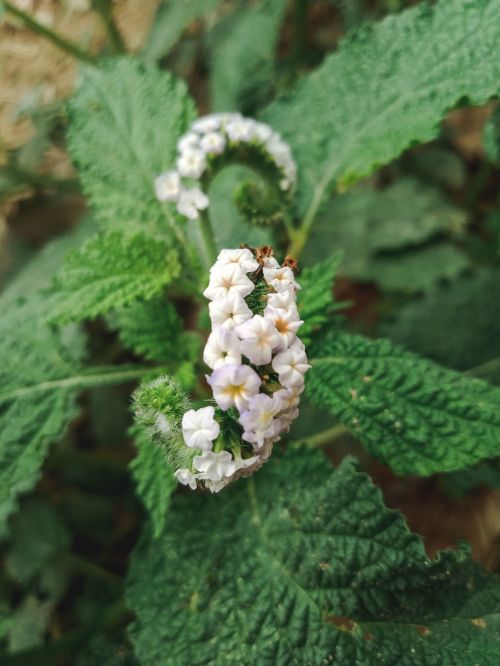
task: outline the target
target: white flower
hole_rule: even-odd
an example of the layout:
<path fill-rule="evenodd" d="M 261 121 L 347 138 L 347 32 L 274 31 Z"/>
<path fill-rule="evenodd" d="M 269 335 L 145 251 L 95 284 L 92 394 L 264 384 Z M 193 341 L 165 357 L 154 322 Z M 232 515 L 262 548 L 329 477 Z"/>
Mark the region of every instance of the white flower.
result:
<path fill-rule="evenodd" d="M 195 456 L 193 460 L 193 467 L 200 472 L 198 478 L 215 482 L 219 482 L 225 477 L 229 477 L 233 475 L 236 470 L 236 464 L 231 455 L 228 451 L 222 451 L 218 453 L 211 451 L 204 451 L 201 455 Z"/>
<path fill-rule="evenodd" d="M 272 437 L 277 433 L 277 425 L 279 428 L 279 422 L 274 418 L 282 406 L 279 398 L 273 397 L 260 393 L 252 398 L 249 402 L 247 409 L 241 413 L 239 420 L 244 429 L 242 437 L 244 440 L 253 443 L 258 447 L 263 446 L 265 439 Z"/>
<path fill-rule="evenodd" d="M 229 295 L 239 294 L 243 297 L 247 296 L 254 288 L 254 283 L 249 279 L 238 265 L 234 264 L 218 268 L 211 273 L 208 287 L 203 291 L 204 296 L 210 300 L 222 299 Z"/>
<path fill-rule="evenodd" d="M 172 170 L 161 174 L 155 179 L 154 184 L 156 196 L 159 201 L 177 201 L 181 193 L 182 186 L 179 174 L 176 171 Z"/>
<path fill-rule="evenodd" d="M 288 310 L 285 310 L 281 308 L 274 308 L 269 306 L 264 309 L 264 317 L 274 322 L 276 328 L 281 338 L 282 343 L 281 348 L 283 349 L 288 347 L 292 343 L 296 336 L 297 331 L 303 323 L 303 321 L 299 319 L 298 313 L 295 307 Z"/>
<path fill-rule="evenodd" d="M 268 294 L 267 301 L 268 306 L 279 309 L 288 310 L 296 308 L 296 291 L 292 289 L 288 289 L 283 291 L 277 292 L 272 292 Z"/>
<path fill-rule="evenodd" d="M 304 375 L 311 366 L 307 362 L 307 356 L 303 350 L 289 348 L 275 356 L 272 362 L 272 367 L 278 374 L 280 383 L 286 388 L 295 388 L 303 386 L 304 382 Z"/>
<path fill-rule="evenodd" d="M 239 341 L 236 335 L 233 331 L 221 327 L 217 327 L 209 336 L 203 353 L 203 360 L 211 369 L 215 369 L 227 363 L 237 364 L 241 364 L 241 354 L 239 350 Z"/>
<path fill-rule="evenodd" d="M 219 129 L 221 124 L 220 118 L 216 114 L 212 114 L 198 119 L 192 124 L 191 129 L 196 132 L 203 134 L 209 133 Z"/>
<path fill-rule="evenodd" d="M 295 408 L 298 407 L 300 400 L 300 395 L 303 390 L 303 386 L 299 386 L 292 388 L 282 388 L 277 391 L 273 393 L 273 397 L 280 400 L 281 406 L 281 410 L 286 412 Z"/>
<path fill-rule="evenodd" d="M 264 258 L 262 263 L 264 268 L 276 269 L 280 268 L 280 264 L 279 263 L 273 256 L 269 256 Z"/>
<path fill-rule="evenodd" d="M 285 266 L 286 267 L 274 268 L 270 268 L 264 267 L 263 270 L 265 281 L 278 292 L 294 289 L 300 289 L 300 286 L 295 282 L 293 270 L 289 267 Z"/>
<path fill-rule="evenodd" d="M 270 139 L 273 134 L 273 130 L 267 125 L 263 123 L 256 122 L 254 129 L 255 133 L 255 137 L 259 142 L 266 143 Z"/>
<path fill-rule="evenodd" d="M 199 136 L 193 132 L 189 132 L 180 138 L 177 143 L 177 148 L 178 152 L 183 153 L 190 150 L 199 148 Z"/>
<path fill-rule="evenodd" d="M 181 193 L 177 205 L 177 210 L 180 214 L 189 219 L 197 219 L 199 215 L 199 211 L 207 208 L 209 203 L 208 197 L 198 188 L 194 188 L 190 189 L 184 189 Z"/>
<path fill-rule="evenodd" d="M 272 352 L 281 347 L 281 337 L 272 321 L 259 315 L 256 315 L 236 328 L 236 332 L 241 341 L 240 350 L 250 361 L 256 365 L 265 365 L 271 362 Z"/>
<path fill-rule="evenodd" d="M 236 327 L 252 317 L 252 312 L 241 295 L 237 293 L 234 293 L 221 299 L 216 300 L 209 303 L 209 311 L 212 324 L 213 327 L 220 326 L 224 328 L 232 330 Z"/>
<path fill-rule="evenodd" d="M 224 150 L 226 141 L 223 135 L 218 132 L 209 132 L 203 136 L 200 142 L 200 146 L 205 155 L 217 155 L 221 154 Z"/>
<path fill-rule="evenodd" d="M 212 389 L 214 398 L 221 409 L 226 410 L 235 405 L 240 412 L 246 409 L 251 398 L 258 393 L 261 384 L 261 380 L 258 374 L 250 367 L 246 365 L 240 365 L 226 364 L 215 370 L 207 380 Z"/>
<path fill-rule="evenodd" d="M 259 267 L 259 263 L 255 260 L 251 251 L 245 247 L 241 249 L 224 249 L 219 252 L 216 263 L 212 266 L 211 271 L 217 270 L 226 265 L 237 265 L 246 273 L 256 271 Z"/>
<path fill-rule="evenodd" d="M 189 469 L 185 468 L 181 468 L 175 471 L 174 475 L 178 481 L 180 483 L 184 485 L 189 485 L 190 488 L 194 490 L 197 486 L 197 475 L 193 474 Z"/>
<path fill-rule="evenodd" d="M 234 142 L 250 142 L 255 136 L 255 123 L 252 119 L 242 118 L 243 117 L 234 119 L 227 123 L 225 130 L 230 140 Z"/>
<path fill-rule="evenodd" d="M 220 432 L 220 427 L 214 418 L 214 407 L 209 406 L 196 410 L 191 409 L 184 414 L 182 420 L 182 431 L 185 443 L 189 447 L 207 450 L 211 450 L 213 445 L 212 443 L 218 436 Z"/>
<path fill-rule="evenodd" d="M 289 346 L 290 349 L 304 352 L 305 350 L 305 346 L 302 340 L 297 336 L 296 336 L 292 343 Z"/>
<path fill-rule="evenodd" d="M 291 423 L 298 417 L 299 411 L 297 407 L 295 407 L 283 413 L 279 418 L 280 428 L 280 432 L 289 432 Z"/>
<path fill-rule="evenodd" d="M 205 153 L 197 148 L 188 147 L 180 153 L 176 163 L 179 174 L 184 177 L 195 179 L 200 178 L 206 167 Z"/>

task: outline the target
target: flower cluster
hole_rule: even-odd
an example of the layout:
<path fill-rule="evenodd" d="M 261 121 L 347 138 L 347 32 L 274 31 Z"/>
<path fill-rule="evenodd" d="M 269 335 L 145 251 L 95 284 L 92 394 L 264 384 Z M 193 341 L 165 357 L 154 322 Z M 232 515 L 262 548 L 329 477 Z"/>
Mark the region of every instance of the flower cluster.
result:
<path fill-rule="evenodd" d="M 181 137 L 177 145 L 178 153 L 176 169 L 164 172 L 155 179 L 155 189 L 157 198 L 161 201 L 174 202 L 179 213 L 189 219 L 198 219 L 199 211 L 206 209 L 209 204 L 208 198 L 202 190 L 188 181 L 199 181 L 218 157 L 226 151 L 237 150 L 244 147 L 252 147 L 265 160 L 274 165 L 280 175 L 280 188 L 284 191 L 290 190 L 296 182 L 297 170 L 289 147 L 278 134 L 267 125 L 242 116 L 238 113 L 217 113 L 199 119 L 193 123 L 188 133 Z"/>
<path fill-rule="evenodd" d="M 200 481 L 214 493 L 236 478 L 252 474 L 269 458 L 274 444 L 297 416 L 300 396 L 304 388 L 304 376 L 309 367 L 304 345 L 296 334 L 301 325 L 296 303 L 298 285 L 290 262 L 280 265 L 273 256 L 270 248 L 261 248 L 255 252 L 245 249 L 222 250 L 211 269 L 209 283 L 203 294 L 210 300 L 209 309 L 212 328 L 204 350 L 203 359 L 212 372 L 206 377 L 216 405 L 187 411 L 182 418 L 182 431 L 186 447 L 199 450 L 192 458 L 191 468 L 178 468 L 175 473 L 178 481 L 194 489 Z"/>

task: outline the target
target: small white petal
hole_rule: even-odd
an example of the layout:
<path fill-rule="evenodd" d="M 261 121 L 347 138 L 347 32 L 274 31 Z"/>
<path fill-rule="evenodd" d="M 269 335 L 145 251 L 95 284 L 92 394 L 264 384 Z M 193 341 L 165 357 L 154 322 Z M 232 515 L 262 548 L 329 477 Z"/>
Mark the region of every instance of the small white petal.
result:
<path fill-rule="evenodd" d="M 220 298 L 209 303 L 209 312 L 213 328 L 221 326 L 230 330 L 243 323 L 252 317 L 252 312 L 246 303 L 243 297 L 238 293 L 233 293 L 223 298 Z"/>
<path fill-rule="evenodd" d="M 159 201 L 177 201 L 182 191 L 182 186 L 179 174 L 175 171 L 171 170 L 160 174 L 155 180 L 154 184 L 156 196 Z"/>
<path fill-rule="evenodd" d="M 214 409 L 211 405 L 197 410 L 191 409 L 183 415 L 182 422 L 182 430 L 185 443 L 189 447 L 207 450 L 212 449 L 213 442 L 218 436 L 220 432 L 220 427 L 214 418 Z"/>
<path fill-rule="evenodd" d="M 197 475 L 193 474 L 189 469 L 185 468 L 181 468 L 175 471 L 174 475 L 178 481 L 180 483 L 184 485 L 188 485 L 191 489 L 195 490 L 197 486 Z"/>
<path fill-rule="evenodd" d="M 281 347 L 282 343 L 281 337 L 272 321 L 259 315 L 255 315 L 250 319 L 237 327 L 236 332 L 241 341 L 240 350 L 254 365 L 265 365 L 270 363 L 273 352 Z"/>
<path fill-rule="evenodd" d="M 240 412 L 246 409 L 251 398 L 258 393 L 261 384 L 261 380 L 259 376 L 253 369 L 246 365 L 240 365 L 226 364 L 213 371 L 214 372 L 206 379 L 212 388 L 214 398 L 221 409 L 226 410 L 234 405 Z"/>
<path fill-rule="evenodd" d="M 294 388 L 303 386 L 304 382 L 304 375 L 311 366 L 307 362 L 307 356 L 303 350 L 289 348 L 275 356 L 272 362 L 272 367 L 278 374 L 280 383 L 286 388 Z"/>
<path fill-rule="evenodd" d="M 239 340 L 234 332 L 226 328 L 218 327 L 210 334 L 203 352 L 203 360 L 211 369 L 215 369 L 225 364 L 229 363 L 241 365 L 241 354 L 239 350 Z"/>
<path fill-rule="evenodd" d="M 201 473 L 197 476 L 203 480 L 207 480 L 215 482 L 219 482 L 225 477 L 229 477 L 233 475 L 236 470 L 236 464 L 231 455 L 228 451 L 222 451 L 218 453 L 211 451 L 205 451 L 200 455 L 193 458 L 193 467 Z"/>
<path fill-rule="evenodd" d="M 206 167 L 206 161 L 204 152 L 200 149 L 188 147 L 180 153 L 176 163 L 179 174 L 184 177 L 195 179 L 199 179 L 203 173 Z"/>
<path fill-rule="evenodd" d="M 253 291 L 255 285 L 246 275 L 237 264 L 233 264 L 224 266 L 212 271 L 208 286 L 203 293 L 205 297 L 211 300 L 221 299 L 234 294 L 240 294 L 243 298 Z"/>

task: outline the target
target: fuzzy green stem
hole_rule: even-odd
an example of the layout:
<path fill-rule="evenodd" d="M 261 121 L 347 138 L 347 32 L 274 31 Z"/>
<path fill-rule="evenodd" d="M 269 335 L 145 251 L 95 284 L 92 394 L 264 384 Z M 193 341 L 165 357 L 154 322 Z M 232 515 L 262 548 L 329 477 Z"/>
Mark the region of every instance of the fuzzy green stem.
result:
<path fill-rule="evenodd" d="M 342 423 L 325 430 L 300 440 L 293 440 L 289 443 L 293 446 L 298 446 L 305 445 L 313 447 L 317 447 L 329 444 L 350 432 Z"/>
<path fill-rule="evenodd" d="M 110 46 L 115 54 L 126 53 L 126 46 L 114 20 L 113 16 L 111 3 L 107 0 L 92 0 L 92 6 L 94 10 L 99 16 L 106 30 Z"/>
<path fill-rule="evenodd" d="M 210 266 L 216 261 L 218 253 L 217 247 L 216 245 L 212 226 L 210 222 L 209 216 L 207 211 L 200 211 L 199 219 L 199 223 L 201 234 L 204 244 L 208 265 Z"/>
<path fill-rule="evenodd" d="M 15 16 L 34 32 L 46 38 L 61 50 L 69 54 L 78 60 L 90 64 L 95 64 L 96 58 L 91 54 L 81 49 L 78 46 L 42 24 L 7 0 L 3 0 L 0 4 L 9 13 Z"/>

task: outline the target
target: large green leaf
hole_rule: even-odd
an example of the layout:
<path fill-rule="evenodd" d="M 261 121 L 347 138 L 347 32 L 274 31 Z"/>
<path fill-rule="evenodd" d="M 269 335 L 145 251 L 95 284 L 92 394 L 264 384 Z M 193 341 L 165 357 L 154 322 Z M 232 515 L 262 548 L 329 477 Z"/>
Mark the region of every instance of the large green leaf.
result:
<path fill-rule="evenodd" d="M 181 268 L 176 250 L 170 249 L 166 241 L 141 232 L 132 234 L 125 234 L 116 229 L 94 237 L 80 249 L 69 254 L 55 280 L 54 295 L 55 302 L 49 314 L 49 319 L 62 322 L 92 318 L 116 308 L 120 308 L 140 298 L 148 299 L 155 295 L 167 284 L 180 275 Z"/>
<path fill-rule="evenodd" d="M 467 467 L 482 459 L 496 455 L 500 445 L 500 390 L 481 380 L 469 378 L 420 358 L 384 340 L 373 341 L 360 336 L 345 334 L 337 334 L 324 338 L 311 356 L 313 367 L 308 375 L 307 392 L 313 404 L 329 410 L 361 440 L 372 454 L 390 465 L 397 474 L 416 473 L 424 475 Z"/>
<path fill-rule="evenodd" d="M 325 194 L 334 183 L 341 186 L 367 175 L 377 167 L 392 160 L 413 143 L 429 141 L 436 136 L 440 122 L 446 111 L 465 98 L 472 104 L 481 104 L 498 92 L 500 72 L 500 0 L 441 0 L 435 4 L 424 3 L 401 13 L 389 16 L 376 25 L 367 25 L 343 41 L 338 52 L 328 57 L 319 69 L 300 82 L 290 95 L 272 104 L 263 117 L 290 142 L 299 167 L 299 212 L 306 216 L 306 226 L 312 221 Z"/>
<path fill-rule="evenodd" d="M 194 105 L 188 95 L 185 84 L 153 66 L 146 66 L 131 56 L 103 61 L 98 68 L 90 67 L 84 69 L 82 84 L 69 103 L 69 120 L 68 147 L 77 167 L 85 192 L 94 208 L 99 221 L 108 226 L 140 226 L 162 230 L 171 227 L 174 232 L 178 229 L 171 209 L 157 201 L 153 186 L 155 177 L 161 172 L 173 166 L 175 162 L 177 138 L 185 131 L 195 115 Z"/>
<path fill-rule="evenodd" d="M 161 534 L 165 526 L 171 495 L 177 485 L 177 481 L 173 474 L 173 470 L 167 461 L 163 452 L 159 446 L 155 444 L 144 430 L 137 426 L 132 431 L 135 437 L 135 442 L 137 449 L 137 456 L 130 462 L 130 467 L 136 486 L 136 490 L 144 505 L 151 519 L 153 533 L 156 537 Z"/>
<path fill-rule="evenodd" d="M 137 618 L 130 634 L 142 666 L 217 666 L 232 665 L 251 666 L 389 664 L 405 666 L 496 666 L 500 644 L 500 588 L 495 578 L 469 559 L 463 550 L 443 552 L 429 561 L 420 538 L 410 533 L 401 515 L 384 507 L 380 492 L 349 460 L 333 473 L 321 453 L 298 450 L 282 458 L 275 456 L 254 480 L 244 481 L 214 497 L 192 492 L 175 498 L 165 531 L 158 542 L 146 530 L 133 557 L 128 584 L 128 601 Z"/>
<path fill-rule="evenodd" d="M 211 86 L 212 108 L 217 111 L 229 111 L 238 110 L 251 113 L 255 108 L 255 104 L 266 100 L 271 86 L 279 30 L 287 4 L 285 0 L 262 0 L 258 4 L 246 4 L 217 24 L 210 37 L 211 55 Z"/>

